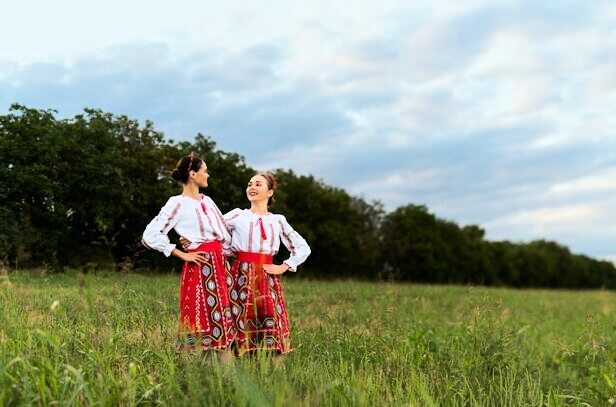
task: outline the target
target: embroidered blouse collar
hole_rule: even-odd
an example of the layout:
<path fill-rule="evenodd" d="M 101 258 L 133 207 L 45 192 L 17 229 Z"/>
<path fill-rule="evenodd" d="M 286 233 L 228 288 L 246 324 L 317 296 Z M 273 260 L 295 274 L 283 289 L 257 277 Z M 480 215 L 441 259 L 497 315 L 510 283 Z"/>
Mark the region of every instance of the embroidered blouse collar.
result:
<path fill-rule="evenodd" d="M 257 216 L 259 217 L 273 215 L 271 214 L 273 213 L 269 212 L 262 214 L 254 212 L 250 209 L 246 209 L 248 212 L 255 216 Z"/>

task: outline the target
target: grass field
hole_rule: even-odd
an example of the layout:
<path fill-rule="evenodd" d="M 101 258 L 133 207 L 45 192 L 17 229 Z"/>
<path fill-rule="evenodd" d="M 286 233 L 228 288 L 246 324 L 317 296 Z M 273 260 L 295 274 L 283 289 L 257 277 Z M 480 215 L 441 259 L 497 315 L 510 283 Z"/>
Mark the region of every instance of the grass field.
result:
<path fill-rule="evenodd" d="M 296 350 L 285 358 L 243 357 L 228 365 L 202 355 L 178 355 L 174 353 L 179 276 L 118 275 L 109 273 L 48 275 L 35 271 L 0 276 L 0 405 L 225 405 L 324 406 L 355 405 L 482 405 L 489 406 L 550 405 L 616 405 L 616 292 L 599 291 L 563 291 L 495 289 L 471 287 L 349 282 L 321 282 L 287 278 L 284 284 Z"/>

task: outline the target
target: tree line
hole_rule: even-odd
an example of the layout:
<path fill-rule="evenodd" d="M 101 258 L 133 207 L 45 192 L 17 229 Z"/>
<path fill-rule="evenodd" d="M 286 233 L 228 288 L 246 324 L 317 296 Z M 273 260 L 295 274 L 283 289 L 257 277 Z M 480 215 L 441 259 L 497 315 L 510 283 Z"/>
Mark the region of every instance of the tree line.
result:
<path fill-rule="evenodd" d="M 191 151 L 204 158 L 212 175 L 207 192 L 223 211 L 249 206 L 244 193 L 247 181 L 255 172 L 239 154 L 219 150 L 211 138 L 198 133 L 193 142 L 168 140 L 148 120 L 143 125 L 127 117 L 90 108 L 70 119 L 57 119 L 55 111 L 35 109 L 13 104 L 6 115 L 0 115 L 0 264 L 6 268 L 46 267 L 50 269 L 114 267 L 124 271 L 151 269 L 166 270 L 179 269 L 179 262 L 146 250 L 139 242 L 145 226 L 158 212 L 169 196 L 179 193 L 180 187 L 171 181 L 170 173 L 179 158 Z M 483 228 L 475 225 L 460 226 L 449 220 L 440 219 L 425 206 L 409 204 L 387 213 L 378 201 L 369 202 L 309 176 L 299 175 L 290 170 L 274 170 L 279 184 L 273 211 L 283 213 L 311 245 L 312 254 L 300 274 L 322 278 L 353 278 L 434 283 L 453 283 L 524 287 L 616 288 L 616 269 L 612 263 L 571 253 L 568 248 L 555 242 L 542 240 L 525 243 L 485 240 Z"/>

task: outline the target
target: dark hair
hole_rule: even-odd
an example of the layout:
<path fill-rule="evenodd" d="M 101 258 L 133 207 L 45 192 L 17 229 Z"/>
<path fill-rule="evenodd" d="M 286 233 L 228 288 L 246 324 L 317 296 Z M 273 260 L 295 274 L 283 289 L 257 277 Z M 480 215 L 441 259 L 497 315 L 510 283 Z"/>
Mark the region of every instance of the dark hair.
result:
<path fill-rule="evenodd" d="M 179 160 L 176 166 L 171 175 L 173 179 L 182 183 L 185 184 L 187 183 L 189 177 L 189 173 L 191 170 L 197 172 L 200 168 L 203 162 L 200 158 L 191 153 L 190 155 L 186 156 Z"/>
<path fill-rule="evenodd" d="M 275 178 L 273 174 L 269 172 L 264 172 L 266 173 L 258 173 L 255 175 L 259 175 L 265 178 L 268 188 L 268 190 L 272 190 L 275 192 L 277 186 Z M 272 205 L 275 201 L 273 195 L 268 199 L 268 205 Z"/>

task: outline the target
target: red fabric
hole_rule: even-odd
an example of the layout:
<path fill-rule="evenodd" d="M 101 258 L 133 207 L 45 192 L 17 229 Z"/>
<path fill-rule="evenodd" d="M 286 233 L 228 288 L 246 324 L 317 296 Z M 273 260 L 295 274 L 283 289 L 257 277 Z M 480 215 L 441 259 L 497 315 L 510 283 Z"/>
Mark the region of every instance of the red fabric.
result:
<path fill-rule="evenodd" d="M 200 205 L 204 214 L 207 215 L 207 208 L 204 202 L 203 203 L 204 195 L 202 194 L 200 194 Z"/>
<path fill-rule="evenodd" d="M 265 227 L 264 229 L 262 218 L 259 218 L 257 222 L 257 223 L 260 227 L 260 231 L 262 240 L 266 240 L 267 238 L 266 232 L 265 231 Z"/>
<path fill-rule="evenodd" d="M 231 272 L 235 277 L 234 288 L 231 293 L 232 310 L 237 330 L 235 343 L 239 354 L 259 350 L 270 350 L 285 353 L 291 351 L 288 319 L 286 306 L 278 276 L 266 274 L 263 269 L 263 264 L 271 263 L 273 257 L 259 253 L 252 253 L 240 252 L 232 265 Z"/>
<path fill-rule="evenodd" d="M 229 294 L 232 288 L 233 282 L 230 272 L 225 266 L 226 265 L 219 241 L 212 241 L 201 244 L 198 248 L 190 251 L 205 252 L 206 260 L 205 264 L 201 265 L 185 262 L 183 268 L 180 289 L 180 315 L 177 350 L 179 352 L 212 349 L 226 349 L 232 343 L 236 333 L 230 307 Z"/>
<path fill-rule="evenodd" d="M 242 262 L 247 262 L 263 264 L 271 264 L 273 261 L 273 256 L 271 255 L 260 253 L 242 252 L 238 252 L 236 256 L 236 260 Z"/>

